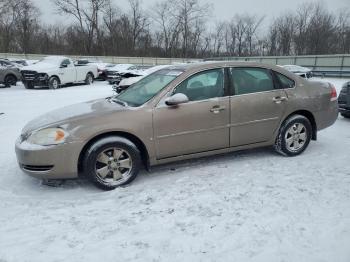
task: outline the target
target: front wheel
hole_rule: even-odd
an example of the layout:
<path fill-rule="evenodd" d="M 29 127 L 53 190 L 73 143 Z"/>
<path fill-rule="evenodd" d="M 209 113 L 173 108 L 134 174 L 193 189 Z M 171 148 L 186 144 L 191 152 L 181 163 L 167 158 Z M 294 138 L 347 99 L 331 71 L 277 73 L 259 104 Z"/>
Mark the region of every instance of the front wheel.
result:
<path fill-rule="evenodd" d="M 34 89 L 34 84 L 31 82 L 23 82 L 25 89 Z"/>
<path fill-rule="evenodd" d="M 60 84 L 60 82 L 58 78 L 54 76 L 50 78 L 48 82 L 49 88 L 50 89 L 58 89 Z"/>
<path fill-rule="evenodd" d="M 104 190 L 112 190 L 118 187 L 131 183 L 136 178 L 141 166 L 141 161 L 140 152 L 136 146 L 130 141 L 122 137 L 112 136 L 99 140 L 90 147 L 85 154 L 83 165 L 84 174 L 98 187 Z"/>
<path fill-rule="evenodd" d="M 94 82 L 94 78 L 92 74 L 90 73 L 88 73 L 86 77 L 85 82 L 86 85 L 90 85 Z"/>
<path fill-rule="evenodd" d="M 302 153 L 308 146 L 310 142 L 312 134 L 312 127 L 310 121 L 305 117 L 301 115 L 294 115 L 287 119 L 282 125 L 279 131 L 279 133 L 275 143 L 275 149 L 277 152 L 286 156 L 296 156 Z"/>

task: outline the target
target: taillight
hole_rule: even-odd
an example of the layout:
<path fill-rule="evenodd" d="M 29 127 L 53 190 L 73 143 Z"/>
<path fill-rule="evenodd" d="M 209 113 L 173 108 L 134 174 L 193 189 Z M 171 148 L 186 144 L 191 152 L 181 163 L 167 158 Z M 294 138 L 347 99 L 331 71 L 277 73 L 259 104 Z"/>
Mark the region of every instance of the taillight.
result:
<path fill-rule="evenodd" d="M 330 84 L 331 90 L 331 96 L 330 101 L 337 101 L 337 92 L 335 87 L 333 86 L 335 85 Z"/>

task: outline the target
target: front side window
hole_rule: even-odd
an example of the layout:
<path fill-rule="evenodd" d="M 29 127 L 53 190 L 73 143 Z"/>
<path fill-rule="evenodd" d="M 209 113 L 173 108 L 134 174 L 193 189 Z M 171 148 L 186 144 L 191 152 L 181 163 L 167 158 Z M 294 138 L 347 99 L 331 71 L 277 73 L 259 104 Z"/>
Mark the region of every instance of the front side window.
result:
<path fill-rule="evenodd" d="M 273 78 L 269 70 L 261 68 L 231 68 L 231 85 L 233 89 L 235 95 L 240 95 L 261 92 L 270 91 L 275 89 L 274 85 Z"/>
<path fill-rule="evenodd" d="M 151 99 L 156 95 L 176 78 L 183 73 L 183 70 L 173 69 L 163 69 L 165 70 L 160 70 L 142 79 L 127 89 L 119 95 L 115 97 L 131 106 L 140 106 L 142 105 Z"/>
<path fill-rule="evenodd" d="M 195 101 L 206 100 L 212 98 L 220 97 L 224 96 L 224 74 L 223 69 L 213 69 L 215 70 L 210 70 L 202 72 L 190 77 L 179 85 L 176 89 L 174 93 L 183 93 L 188 97 L 190 101 Z"/>
<path fill-rule="evenodd" d="M 71 63 L 70 62 L 67 58 L 66 60 L 62 60 L 64 61 L 60 64 L 63 66 L 67 66 Z"/>

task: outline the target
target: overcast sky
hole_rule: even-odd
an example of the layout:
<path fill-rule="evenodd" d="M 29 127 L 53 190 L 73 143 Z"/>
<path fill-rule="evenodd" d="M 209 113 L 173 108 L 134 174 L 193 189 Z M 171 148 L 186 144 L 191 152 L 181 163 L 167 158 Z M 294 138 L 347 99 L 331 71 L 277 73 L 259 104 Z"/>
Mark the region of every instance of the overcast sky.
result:
<path fill-rule="evenodd" d="M 305 0 L 215 0 L 200 0 L 203 2 L 211 3 L 214 8 L 211 21 L 219 21 L 225 19 L 229 19 L 238 13 L 246 13 L 266 16 L 265 25 L 275 17 L 289 9 L 293 10 L 297 8 L 298 5 L 305 2 L 312 2 Z M 42 15 L 42 20 L 46 23 L 64 23 L 68 18 L 55 14 L 55 8 L 51 1 L 52 0 L 31 0 L 40 8 Z M 350 0 L 322 0 L 322 2 L 326 7 L 335 12 L 345 8 L 350 8 Z M 152 6 L 160 0 L 143 0 L 144 9 L 149 11 Z M 116 4 L 123 9 L 127 9 L 127 0 L 114 0 L 115 4 Z"/>

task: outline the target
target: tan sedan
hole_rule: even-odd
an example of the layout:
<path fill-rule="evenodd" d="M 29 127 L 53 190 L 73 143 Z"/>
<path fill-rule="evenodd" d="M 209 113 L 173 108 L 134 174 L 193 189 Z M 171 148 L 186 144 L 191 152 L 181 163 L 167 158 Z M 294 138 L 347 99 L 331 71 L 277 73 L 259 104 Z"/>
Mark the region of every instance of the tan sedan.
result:
<path fill-rule="evenodd" d="M 301 154 L 307 147 L 311 140 L 316 140 L 318 131 L 330 126 L 336 121 L 338 114 L 337 95 L 334 87 L 327 83 L 311 82 L 301 78 L 281 68 L 257 63 L 233 62 L 213 62 L 169 67 L 158 71 L 146 77 L 117 96 L 74 105 L 49 113 L 31 122 L 24 128 L 20 137 L 16 143 L 16 151 L 20 168 L 29 175 L 43 179 L 68 179 L 77 178 L 79 173 L 85 175 L 99 187 L 108 190 L 132 182 L 142 166 L 148 167 L 174 161 L 206 156 L 257 147 L 274 146 L 277 151 L 286 156 L 295 156 Z"/>

